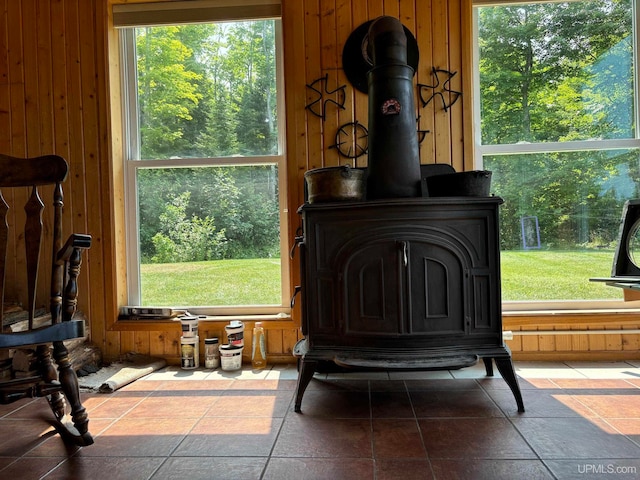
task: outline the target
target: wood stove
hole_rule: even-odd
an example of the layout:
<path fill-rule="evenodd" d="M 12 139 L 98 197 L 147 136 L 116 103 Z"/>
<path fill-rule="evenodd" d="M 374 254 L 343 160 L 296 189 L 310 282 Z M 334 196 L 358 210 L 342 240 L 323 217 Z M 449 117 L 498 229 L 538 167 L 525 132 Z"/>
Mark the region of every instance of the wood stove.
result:
<path fill-rule="evenodd" d="M 413 84 L 414 68 L 408 65 L 407 35 L 399 19 L 382 15 L 368 26 L 367 54 L 372 61 L 368 73 L 369 140 L 366 201 L 306 203 L 300 208 L 304 233 L 298 240 L 301 252 L 302 328 L 305 337 L 294 348 L 300 368 L 294 409 L 299 412 L 304 392 L 320 362 L 332 361 L 344 367 L 391 369 L 453 369 L 472 365 L 482 358 L 490 376 L 494 362 L 514 394 L 519 411 L 525 411 L 509 350 L 502 339 L 498 215 L 501 198 L 464 196 L 428 197 L 429 186 L 424 187 L 416 130 Z"/>
<path fill-rule="evenodd" d="M 319 364 L 326 361 L 358 369 L 399 369 L 408 370 L 455 369 L 473 365 L 482 358 L 488 375 L 493 375 L 493 361 L 513 392 L 519 411 L 525 411 L 509 350 L 502 340 L 498 218 L 498 209 L 503 200 L 497 197 L 432 197 L 315 204 L 306 203 L 298 210 L 302 217 L 303 235 L 298 239 L 301 255 L 302 331 L 305 336 L 296 346 L 294 353 L 299 359 L 299 375 L 294 409 L 300 413 L 304 392 Z"/>

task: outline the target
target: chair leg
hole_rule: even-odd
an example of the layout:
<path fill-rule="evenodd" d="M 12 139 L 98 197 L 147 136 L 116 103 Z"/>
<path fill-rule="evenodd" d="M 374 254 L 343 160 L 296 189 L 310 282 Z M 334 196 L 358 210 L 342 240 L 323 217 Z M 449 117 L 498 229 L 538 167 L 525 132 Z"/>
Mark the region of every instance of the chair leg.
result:
<path fill-rule="evenodd" d="M 37 345 L 36 352 L 43 377 L 46 383 L 50 384 L 58 382 L 58 375 L 52 360 L 50 344 Z M 49 403 L 54 415 L 58 421 L 62 421 L 65 413 L 65 401 L 64 396 L 59 390 L 49 395 Z"/>
<path fill-rule="evenodd" d="M 73 427 L 61 425 L 67 432 L 61 432 L 62 435 L 69 434 L 76 444 L 83 446 L 91 445 L 94 441 L 91 435 L 88 431 L 88 416 L 85 408 L 81 403 L 79 391 L 79 386 L 76 374 L 72 367 L 69 357 L 67 349 L 62 341 L 54 342 L 53 357 L 58 365 L 59 379 L 62 389 L 71 409 L 71 415 Z"/>

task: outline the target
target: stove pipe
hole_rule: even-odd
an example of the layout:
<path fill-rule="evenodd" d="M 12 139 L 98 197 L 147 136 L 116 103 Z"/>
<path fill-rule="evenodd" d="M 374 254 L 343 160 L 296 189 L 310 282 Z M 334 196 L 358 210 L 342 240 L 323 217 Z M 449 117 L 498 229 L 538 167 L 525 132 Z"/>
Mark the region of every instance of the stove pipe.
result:
<path fill-rule="evenodd" d="M 367 73 L 368 83 L 369 114 L 368 123 L 368 142 L 369 146 L 367 195 L 368 199 L 403 197 L 416 197 L 421 195 L 420 178 L 420 164 L 416 122 L 413 80 L 414 69 L 407 64 L 407 38 L 400 20 L 392 17 L 382 16 L 373 21 L 368 31 L 368 53 L 374 67 Z"/>

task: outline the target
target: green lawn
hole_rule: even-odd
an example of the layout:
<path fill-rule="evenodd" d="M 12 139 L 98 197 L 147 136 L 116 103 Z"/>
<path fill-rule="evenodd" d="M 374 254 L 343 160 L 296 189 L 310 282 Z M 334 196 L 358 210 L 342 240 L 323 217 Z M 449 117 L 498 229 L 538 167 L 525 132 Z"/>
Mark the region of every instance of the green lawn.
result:
<path fill-rule="evenodd" d="M 141 266 L 142 301 L 143 305 L 165 306 L 212 305 L 252 305 L 281 304 L 281 280 L 280 259 L 276 258 L 266 259 L 230 260 L 166 264 L 145 264 Z"/>
<path fill-rule="evenodd" d="M 280 259 L 251 259 L 169 264 L 146 264 L 141 267 L 143 304 L 162 306 L 206 305 L 243 305 L 280 304 Z M 610 276 L 614 250 L 580 251 L 531 251 L 510 251 L 501 253 L 502 279 L 502 299 L 510 300 L 620 299 L 623 293 L 620 289 L 609 287 L 601 283 L 590 282 L 589 277 Z"/>
<path fill-rule="evenodd" d="M 622 289 L 609 287 L 599 282 L 590 282 L 589 278 L 610 276 L 614 254 L 614 250 L 558 251 L 530 250 L 501 252 L 502 300 L 551 300 L 584 299 L 593 300 L 622 298 Z"/>

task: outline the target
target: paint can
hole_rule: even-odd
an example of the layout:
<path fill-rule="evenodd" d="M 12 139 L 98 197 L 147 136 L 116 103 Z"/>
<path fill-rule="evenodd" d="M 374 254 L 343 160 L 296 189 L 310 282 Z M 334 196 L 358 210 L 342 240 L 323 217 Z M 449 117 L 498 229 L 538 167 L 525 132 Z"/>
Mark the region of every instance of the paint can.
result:
<path fill-rule="evenodd" d="M 199 336 L 195 336 L 181 337 L 181 365 L 182 369 L 194 369 L 199 367 Z"/>
<path fill-rule="evenodd" d="M 183 315 L 179 317 L 182 329 L 182 337 L 193 337 L 198 335 L 198 316 L 190 315 Z"/>
<path fill-rule="evenodd" d="M 240 321 L 234 320 L 230 324 L 225 326 L 225 330 L 227 335 L 228 343 L 230 345 L 238 347 L 244 347 L 244 323 Z"/>
<path fill-rule="evenodd" d="M 224 345 L 220 345 L 219 349 L 220 351 L 220 357 L 221 369 L 224 371 L 232 371 L 239 370 L 242 366 L 242 357 L 243 347 L 226 344 Z"/>

